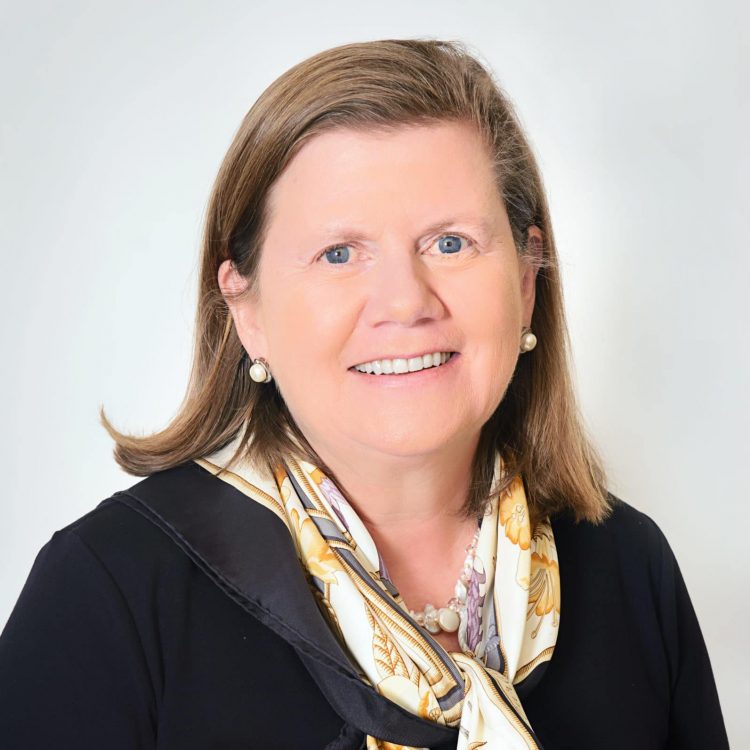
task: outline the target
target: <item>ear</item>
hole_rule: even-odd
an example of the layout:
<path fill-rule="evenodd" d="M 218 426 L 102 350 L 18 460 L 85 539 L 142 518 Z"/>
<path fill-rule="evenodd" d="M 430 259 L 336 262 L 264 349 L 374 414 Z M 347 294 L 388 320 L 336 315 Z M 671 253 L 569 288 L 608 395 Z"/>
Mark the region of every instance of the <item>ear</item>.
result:
<path fill-rule="evenodd" d="M 262 318 L 262 308 L 259 299 L 249 296 L 245 296 L 240 299 L 232 299 L 232 295 L 237 295 L 246 289 L 248 282 L 237 270 L 232 260 L 226 260 L 221 263 L 218 272 L 218 284 L 231 313 L 236 331 L 243 346 L 251 358 L 260 357 L 268 359 L 268 348 Z"/>
<path fill-rule="evenodd" d="M 529 258 L 522 258 L 520 265 L 521 278 L 520 279 L 524 326 L 530 326 L 535 302 L 536 280 L 539 265 L 543 257 L 543 233 L 535 224 L 528 228 L 527 241 L 527 254 Z"/>

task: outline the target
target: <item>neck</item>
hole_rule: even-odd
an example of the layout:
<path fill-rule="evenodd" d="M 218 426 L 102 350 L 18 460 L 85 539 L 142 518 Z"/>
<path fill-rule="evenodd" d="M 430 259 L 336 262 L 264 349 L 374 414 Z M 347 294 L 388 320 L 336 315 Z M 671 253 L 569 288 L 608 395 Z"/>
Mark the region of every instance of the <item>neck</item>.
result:
<path fill-rule="evenodd" d="M 479 438 L 478 434 L 469 439 L 451 442 L 430 453 L 409 456 L 386 454 L 356 445 L 333 446 L 310 442 L 318 454 L 334 473 L 338 484 L 349 496 L 359 516 L 367 526 L 388 531 L 425 524 L 457 521 L 466 500 L 471 477 L 472 465 Z"/>
<path fill-rule="evenodd" d="M 469 439 L 456 440 L 431 453 L 407 456 L 380 453 L 358 445 L 333 446 L 309 441 L 318 454 L 334 473 L 336 482 L 348 495 L 356 512 L 369 531 L 390 573 L 404 575 L 407 569 L 418 575 L 420 567 L 435 569 L 449 561 L 461 557 L 476 528 L 476 519 L 464 517 L 461 511 L 466 502 L 474 457 L 479 439 L 478 433 Z M 447 575 L 455 578 L 455 565 L 450 565 Z"/>

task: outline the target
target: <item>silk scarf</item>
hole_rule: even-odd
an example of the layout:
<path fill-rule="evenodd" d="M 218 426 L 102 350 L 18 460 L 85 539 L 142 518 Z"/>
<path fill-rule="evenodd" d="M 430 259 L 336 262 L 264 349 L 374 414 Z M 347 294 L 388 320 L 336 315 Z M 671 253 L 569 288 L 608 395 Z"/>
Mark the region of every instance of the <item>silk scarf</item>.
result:
<path fill-rule="evenodd" d="M 417 624 L 390 579 L 367 528 L 330 478 L 300 456 L 288 456 L 283 463 L 264 472 L 242 457 L 219 475 L 254 501 L 263 504 L 283 521 L 292 536 L 301 565 L 306 569 L 311 588 L 330 627 L 358 665 L 362 678 L 382 695 L 418 717 L 459 729 L 457 750 L 510 750 L 539 747 L 514 686 L 551 658 L 558 633 L 560 612 L 560 584 L 556 548 L 548 519 L 531 528 L 522 477 L 516 475 L 508 488 L 491 502 L 481 524 L 465 608 L 461 611 L 458 639 L 462 651 L 447 652 L 426 629 Z M 239 442 L 239 434 L 228 446 L 195 461 L 214 474 L 226 467 Z M 413 749 L 368 735 L 367 750 Z M 503 460 L 497 453 L 492 488 L 503 476 Z"/>

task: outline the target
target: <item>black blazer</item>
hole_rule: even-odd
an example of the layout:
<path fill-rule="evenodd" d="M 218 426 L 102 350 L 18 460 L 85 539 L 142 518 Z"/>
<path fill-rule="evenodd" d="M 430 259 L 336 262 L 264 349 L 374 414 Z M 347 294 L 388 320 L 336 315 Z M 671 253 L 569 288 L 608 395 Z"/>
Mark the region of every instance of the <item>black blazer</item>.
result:
<path fill-rule="evenodd" d="M 275 515 L 193 462 L 150 476 L 104 502 L 54 535 L 39 553 L 0 640 L 0 747 L 9 749 L 141 750 L 274 749 L 362 749 L 365 734 L 416 747 L 455 749 L 457 732 L 411 715 L 367 686 L 320 614 L 286 528 Z M 545 749 L 726 748 L 728 744 L 711 667 L 699 626 L 675 558 L 663 534 L 651 519 L 615 497 L 616 508 L 604 525 L 576 524 L 564 514 L 552 519 L 561 572 L 561 624 L 555 654 L 537 685 L 522 684 L 519 695 L 539 741 Z"/>

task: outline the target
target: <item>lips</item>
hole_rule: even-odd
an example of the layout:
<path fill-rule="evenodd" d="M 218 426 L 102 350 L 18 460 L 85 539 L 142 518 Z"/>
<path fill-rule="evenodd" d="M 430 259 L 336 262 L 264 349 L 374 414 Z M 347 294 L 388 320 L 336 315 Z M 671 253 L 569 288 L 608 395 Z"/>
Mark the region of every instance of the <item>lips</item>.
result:
<path fill-rule="evenodd" d="M 453 369 L 455 361 L 460 357 L 459 352 L 451 352 L 450 356 L 442 364 L 424 367 L 418 370 L 409 370 L 389 371 L 383 370 L 379 367 L 371 372 L 366 372 L 351 366 L 348 371 L 359 377 L 363 378 L 363 382 L 380 383 L 387 386 L 391 385 L 395 386 L 400 383 L 422 382 L 423 378 L 427 382 L 433 379 L 441 372 Z"/>
<path fill-rule="evenodd" d="M 434 349 L 426 349 L 416 353 L 406 354 L 384 355 L 361 360 L 347 369 L 352 370 L 359 366 L 376 361 L 391 360 L 406 360 L 407 362 L 411 359 L 424 358 L 426 354 L 445 353 L 452 355 L 459 352 L 451 348 L 436 348 Z"/>

